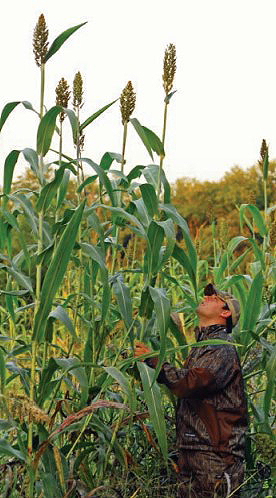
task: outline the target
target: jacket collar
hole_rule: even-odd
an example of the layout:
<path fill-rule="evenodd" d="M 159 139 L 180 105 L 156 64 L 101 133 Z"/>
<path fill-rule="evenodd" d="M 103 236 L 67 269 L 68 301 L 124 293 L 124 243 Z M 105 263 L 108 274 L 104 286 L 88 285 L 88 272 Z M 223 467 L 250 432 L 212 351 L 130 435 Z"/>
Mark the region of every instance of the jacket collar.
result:
<path fill-rule="evenodd" d="M 220 324 L 215 324 L 205 327 L 198 327 L 198 325 L 195 329 L 195 333 L 196 341 L 199 342 L 199 341 L 208 339 L 211 336 L 217 335 L 220 333 L 226 334 L 227 333 L 226 328 L 224 325 Z"/>

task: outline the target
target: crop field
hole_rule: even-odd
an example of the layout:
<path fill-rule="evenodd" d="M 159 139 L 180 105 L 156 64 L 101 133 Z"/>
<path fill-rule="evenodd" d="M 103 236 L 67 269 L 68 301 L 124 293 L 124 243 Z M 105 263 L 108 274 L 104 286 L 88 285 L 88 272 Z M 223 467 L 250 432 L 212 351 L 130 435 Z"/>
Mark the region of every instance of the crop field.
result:
<path fill-rule="evenodd" d="M 47 87 L 47 63 L 71 36 L 76 36 L 83 23 L 67 29 L 50 43 L 45 18 L 41 15 L 34 30 L 33 49 L 38 71 L 38 85 L 41 89 L 39 110 L 27 101 L 8 102 L 3 109 L 0 120 L 0 132 L 19 105 L 25 113 L 37 113 L 36 149 L 12 150 L 5 159 L 0 200 L 0 490 L 2 497 L 72 498 L 77 497 L 174 497 L 177 492 L 177 468 L 174 413 L 176 400 L 171 393 L 155 381 L 164 360 L 181 367 L 194 341 L 195 311 L 207 281 L 233 293 L 241 303 L 241 316 L 233 334 L 243 371 L 250 423 L 247 437 L 246 475 L 241 491 L 243 498 L 276 496 L 275 387 L 276 355 L 276 263 L 275 259 L 276 225 L 275 163 L 270 162 L 268 146 L 263 139 L 258 164 L 258 202 L 245 196 L 235 202 L 230 225 L 222 226 L 208 204 L 203 204 L 210 218 L 202 221 L 199 207 L 197 228 L 193 213 L 185 218 L 193 188 L 180 182 L 172 188 L 166 177 L 166 134 L 170 132 L 167 122 L 171 99 L 176 98 L 173 84 L 176 67 L 176 49 L 172 43 L 165 50 L 162 79 L 164 90 L 164 120 L 160 137 L 134 117 L 136 94 L 131 81 L 127 82 L 120 96 L 89 116 L 82 116 L 84 91 L 82 75 L 77 71 L 71 90 L 63 77 L 57 84 L 54 107 L 45 109 L 44 98 Z M 85 130 L 111 106 L 120 106 L 122 138 L 116 153 L 104 150 L 99 165 L 85 155 Z M 150 163 L 127 169 L 127 144 L 129 127 L 133 128 L 148 153 Z M 134 357 L 135 340 L 144 341 L 154 352 L 143 357 L 159 356 L 156 371 Z M 70 129 L 75 156 L 68 156 L 64 130 Z M 27 170 L 18 180 L 14 173 L 19 158 L 24 158 Z"/>

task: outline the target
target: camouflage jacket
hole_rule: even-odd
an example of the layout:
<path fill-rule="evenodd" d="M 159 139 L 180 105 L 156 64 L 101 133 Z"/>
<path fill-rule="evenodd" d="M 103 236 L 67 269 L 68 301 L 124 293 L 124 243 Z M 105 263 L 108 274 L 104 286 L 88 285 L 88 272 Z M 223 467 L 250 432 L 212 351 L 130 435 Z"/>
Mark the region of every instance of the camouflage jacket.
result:
<path fill-rule="evenodd" d="M 164 363 L 158 377 L 158 382 L 165 384 L 178 398 L 176 413 L 176 425 L 177 445 L 179 449 L 188 450 L 211 450 L 226 455 L 244 458 L 245 446 L 245 432 L 247 428 L 247 416 L 246 401 L 240 364 L 235 347 L 230 344 L 224 345 L 212 345 L 192 348 L 182 368 L 178 369 L 166 363 Z M 230 342 L 231 338 L 223 325 L 214 325 L 196 330 L 197 341 L 209 339 L 222 339 Z M 147 362 L 150 366 L 154 366 L 149 359 Z"/>

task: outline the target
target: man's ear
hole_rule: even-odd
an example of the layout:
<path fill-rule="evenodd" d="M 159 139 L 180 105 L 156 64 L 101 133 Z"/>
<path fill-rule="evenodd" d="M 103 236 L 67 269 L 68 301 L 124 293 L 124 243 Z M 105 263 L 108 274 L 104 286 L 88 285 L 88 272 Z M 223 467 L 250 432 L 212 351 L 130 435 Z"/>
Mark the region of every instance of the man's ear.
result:
<path fill-rule="evenodd" d="M 226 319 L 231 316 L 231 311 L 229 310 L 222 310 L 220 315 L 221 317 Z"/>

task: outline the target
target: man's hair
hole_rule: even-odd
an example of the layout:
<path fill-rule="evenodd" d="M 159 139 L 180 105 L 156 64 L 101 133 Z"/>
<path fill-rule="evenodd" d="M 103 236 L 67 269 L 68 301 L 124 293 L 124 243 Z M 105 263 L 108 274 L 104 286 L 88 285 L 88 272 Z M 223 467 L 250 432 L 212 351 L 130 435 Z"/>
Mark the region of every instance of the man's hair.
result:
<path fill-rule="evenodd" d="M 233 324 L 232 321 L 232 315 L 230 315 L 230 316 L 226 318 L 226 332 L 230 334 L 232 333 Z M 223 309 L 228 310 L 230 310 L 226 302 L 223 307 Z"/>

